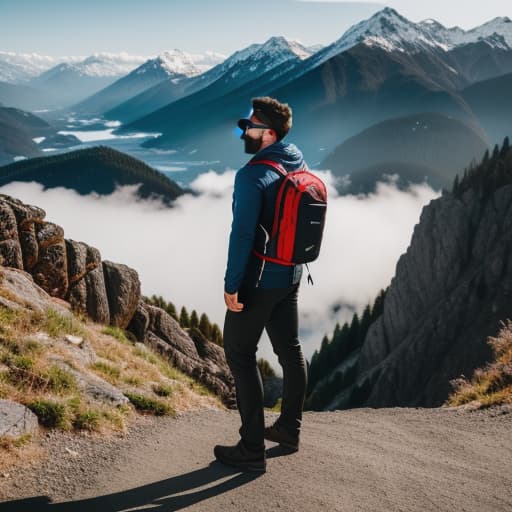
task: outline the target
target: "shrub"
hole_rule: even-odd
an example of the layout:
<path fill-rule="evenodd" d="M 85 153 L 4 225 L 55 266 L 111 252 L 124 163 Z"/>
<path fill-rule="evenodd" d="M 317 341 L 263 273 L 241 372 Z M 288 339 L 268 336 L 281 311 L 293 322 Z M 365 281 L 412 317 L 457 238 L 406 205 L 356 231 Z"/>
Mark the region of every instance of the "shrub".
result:
<path fill-rule="evenodd" d="M 48 400 L 38 400 L 28 403 L 27 407 L 33 411 L 37 416 L 42 425 L 49 428 L 54 428 L 69 429 L 69 421 L 67 408 L 64 404 Z"/>
<path fill-rule="evenodd" d="M 174 415 L 174 410 L 169 405 L 161 401 L 150 398 L 140 394 L 125 392 L 125 396 L 129 399 L 136 409 L 142 412 L 148 412 L 157 415 Z"/>

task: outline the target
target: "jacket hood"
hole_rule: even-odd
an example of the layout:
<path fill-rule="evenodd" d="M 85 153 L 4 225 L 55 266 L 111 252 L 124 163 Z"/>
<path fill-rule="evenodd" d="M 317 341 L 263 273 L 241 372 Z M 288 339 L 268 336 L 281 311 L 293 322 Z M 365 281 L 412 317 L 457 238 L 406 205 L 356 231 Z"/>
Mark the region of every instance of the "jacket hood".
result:
<path fill-rule="evenodd" d="M 279 141 L 259 151 L 250 161 L 263 160 L 271 160 L 282 164 L 287 171 L 292 171 L 300 168 L 305 165 L 302 153 L 294 144 L 281 141 Z"/>

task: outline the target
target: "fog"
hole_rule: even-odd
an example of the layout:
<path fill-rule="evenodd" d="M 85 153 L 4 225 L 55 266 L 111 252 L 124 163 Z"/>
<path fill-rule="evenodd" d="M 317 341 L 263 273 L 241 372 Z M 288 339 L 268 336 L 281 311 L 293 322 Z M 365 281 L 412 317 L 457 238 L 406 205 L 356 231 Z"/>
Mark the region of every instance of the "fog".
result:
<path fill-rule="evenodd" d="M 12 195 L 27 203 L 37 205 L 47 211 L 46 220 L 63 226 L 66 238 L 82 241 L 99 249 L 103 259 L 123 263 L 138 271 L 144 295 L 157 294 L 174 303 L 178 311 L 184 304 L 188 311 L 204 312 L 222 328 L 225 309 L 223 298 L 223 283 L 231 218 L 231 200 L 235 171 L 229 171 L 219 174 L 211 171 L 198 177 L 191 185 L 197 196 L 187 195 L 178 199 L 173 209 L 165 208 L 159 201 L 139 200 L 135 195 L 136 187 L 122 187 L 110 196 L 81 196 L 73 191 L 61 188 L 45 190 L 38 183 L 12 183 L 0 188 L 1 193 Z M 307 283 L 305 268 L 299 298 L 301 337 L 307 359 L 319 346 L 324 333 L 331 334 L 336 322 L 350 319 L 355 311 L 361 312 L 367 303 L 372 302 L 381 288 L 387 287 L 394 273 L 398 258 L 408 247 L 414 226 L 418 222 L 422 207 L 440 194 L 425 185 L 412 186 L 408 191 L 399 191 L 392 182 L 379 184 L 375 193 L 367 196 L 338 196 L 334 189 L 331 174 L 319 172 L 328 184 L 329 198 L 326 229 L 321 253 L 318 260 L 309 265 L 314 282 L 313 287 Z M 267 359 L 280 371 L 268 340 L 265 334 L 261 341 L 258 355 Z"/>

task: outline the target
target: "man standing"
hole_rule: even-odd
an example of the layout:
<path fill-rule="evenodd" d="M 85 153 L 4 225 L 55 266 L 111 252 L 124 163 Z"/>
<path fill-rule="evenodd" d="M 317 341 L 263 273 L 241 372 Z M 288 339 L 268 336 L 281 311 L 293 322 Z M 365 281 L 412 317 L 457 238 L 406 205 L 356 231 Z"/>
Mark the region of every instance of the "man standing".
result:
<path fill-rule="evenodd" d="M 246 470 L 266 471 L 266 463 L 264 439 L 274 441 L 294 451 L 298 449 L 303 406 L 307 384 L 306 365 L 298 338 L 297 298 L 302 269 L 302 265 L 284 265 L 260 258 L 255 253 L 256 247 L 260 253 L 269 240 L 274 220 L 274 211 L 282 176 L 268 162 L 279 163 L 287 172 L 303 168 L 305 164 L 301 153 L 295 145 L 282 142 L 292 125 L 292 113 L 289 106 L 269 97 L 252 99 L 253 110 L 249 119 L 240 119 L 238 125 L 241 129 L 246 153 L 256 155 L 236 173 L 233 197 L 233 214 L 225 279 L 224 297 L 227 308 L 223 335 L 226 358 L 235 380 L 237 403 L 241 418 L 240 441 L 234 446 L 215 446 L 214 454 L 220 462 Z M 263 387 L 256 359 L 257 345 L 264 328 L 267 332 L 274 350 L 283 369 L 283 392 L 281 413 L 274 425 L 264 428 Z"/>

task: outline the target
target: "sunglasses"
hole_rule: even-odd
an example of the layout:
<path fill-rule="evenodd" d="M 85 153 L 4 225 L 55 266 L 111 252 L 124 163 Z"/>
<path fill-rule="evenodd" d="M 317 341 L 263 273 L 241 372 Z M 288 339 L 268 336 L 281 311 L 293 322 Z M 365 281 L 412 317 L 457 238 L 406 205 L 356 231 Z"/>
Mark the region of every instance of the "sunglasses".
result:
<path fill-rule="evenodd" d="M 267 125 L 254 123 L 251 121 L 247 119 L 241 119 L 238 123 L 239 128 L 245 133 L 247 129 L 255 128 L 260 129 L 270 129 L 271 127 Z"/>

